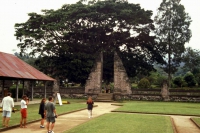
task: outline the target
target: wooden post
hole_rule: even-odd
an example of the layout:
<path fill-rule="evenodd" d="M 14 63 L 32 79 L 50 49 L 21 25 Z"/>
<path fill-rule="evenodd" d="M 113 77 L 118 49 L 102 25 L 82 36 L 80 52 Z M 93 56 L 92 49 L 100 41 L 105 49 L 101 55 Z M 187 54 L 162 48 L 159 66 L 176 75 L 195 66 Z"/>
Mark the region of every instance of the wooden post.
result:
<path fill-rule="evenodd" d="M 46 100 L 46 91 L 47 81 L 44 81 L 44 97 Z"/>
<path fill-rule="evenodd" d="M 34 81 L 32 81 L 31 86 L 31 101 L 33 101 L 33 92 L 34 94 L 33 89 Z"/>
<path fill-rule="evenodd" d="M 24 80 L 22 81 L 23 85 L 23 90 L 22 95 L 24 95 Z"/>
<path fill-rule="evenodd" d="M 4 92 L 5 80 L 3 80 L 2 83 L 2 100 L 4 97 Z"/>
<path fill-rule="evenodd" d="M 16 96 L 15 101 L 18 102 L 19 89 L 19 80 L 17 80 L 16 83 Z"/>

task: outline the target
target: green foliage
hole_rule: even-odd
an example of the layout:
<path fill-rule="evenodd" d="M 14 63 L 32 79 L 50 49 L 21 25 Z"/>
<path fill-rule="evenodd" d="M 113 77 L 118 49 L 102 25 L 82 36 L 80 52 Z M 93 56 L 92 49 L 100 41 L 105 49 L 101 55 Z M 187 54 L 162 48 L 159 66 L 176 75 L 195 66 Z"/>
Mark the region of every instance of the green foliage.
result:
<path fill-rule="evenodd" d="M 183 70 L 186 72 L 190 71 L 191 72 L 194 74 L 199 73 L 200 73 L 200 71 L 198 70 L 200 66 L 200 51 L 195 49 L 190 48 L 192 47 L 187 47 L 185 52 L 182 56 L 183 61 L 181 62 L 184 62 Z"/>
<path fill-rule="evenodd" d="M 182 77 L 175 77 L 173 81 L 173 83 L 179 87 L 182 87 L 185 82 Z"/>
<path fill-rule="evenodd" d="M 147 89 L 151 88 L 151 86 L 149 80 L 147 78 L 143 78 L 139 81 L 138 86 L 138 88 L 141 89 Z"/>
<path fill-rule="evenodd" d="M 155 84 L 157 81 L 159 77 L 159 75 L 160 75 L 158 71 L 151 71 L 149 76 L 147 78 L 149 81 L 151 85 Z"/>
<path fill-rule="evenodd" d="M 12 97 L 15 98 L 16 98 L 16 85 L 12 85 L 9 89 L 9 90 L 12 94 Z M 23 92 L 23 86 L 24 85 L 20 84 L 18 86 L 18 97 L 21 98 L 22 98 Z M 24 92 L 26 92 L 26 88 L 25 87 Z"/>
<path fill-rule="evenodd" d="M 138 89 L 138 85 L 134 83 L 132 83 L 131 86 L 131 88 L 136 89 Z"/>
<path fill-rule="evenodd" d="M 160 87 L 164 86 L 163 85 L 163 82 L 167 81 L 167 77 L 163 76 L 159 76 L 157 79 L 156 83 L 154 83 Z"/>
<path fill-rule="evenodd" d="M 25 53 L 23 55 L 19 55 L 21 54 L 16 52 L 13 54 L 19 58 L 33 67 L 37 69 L 39 69 L 38 66 L 35 65 L 35 62 L 37 58 L 33 57 L 32 58 L 29 54 Z"/>
<path fill-rule="evenodd" d="M 192 87 L 196 85 L 196 83 L 194 75 L 190 72 L 188 72 L 184 77 L 184 79 L 187 83 L 188 87 Z"/>
<path fill-rule="evenodd" d="M 198 73 L 194 75 L 197 83 L 198 83 L 198 86 L 200 86 L 200 73 Z"/>
<path fill-rule="evenodd" d="M 18 97 L 19 99 L 22 98 L 23 94 L 23 90 L 24 89 L 20 88 L 18 90 Z M 16 98 L 16 88 L 11 88 L 13 89 L 10 89 L 11 94 L 12 92 L 12 97 L 15 98 Z M 26 91 L 25 89 L 24 91 Z"/>

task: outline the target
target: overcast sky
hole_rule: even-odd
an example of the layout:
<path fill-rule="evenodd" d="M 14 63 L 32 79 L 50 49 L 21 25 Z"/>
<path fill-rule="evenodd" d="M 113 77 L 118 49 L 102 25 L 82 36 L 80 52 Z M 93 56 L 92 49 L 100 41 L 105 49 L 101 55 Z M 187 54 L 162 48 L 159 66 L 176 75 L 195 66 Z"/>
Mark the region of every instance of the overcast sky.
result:
<path fill-rule="evenodd" d="M 79 0 L 0 0 L 0 51 L 3 52 L 12 54 L 16 51 L 19 52 L 19 48 L 16 47 L 19 42 L 14 35 L 15 31 L 14 27 L 15 23 L 22 23 L 27 21 L 28 19 L 28 13 L 33 12 L 39 13 L 43 9 L 56 9 L 60 8 L 64 4 L 70 4 L 75 3 Z M 186 12 L 191 16 L 192 22 L 190 28 L 192 31 L 192 36 L 189 43 L 185 45 L 187 47 L 189 46 L 195 49 L 196 49 L 200 50 L 200 38 L 199 40 L 200 32 L 200 19 L 199 15 L 200 7 L 200 0 L 180 0 L 180 4 L 184 5 Z M 162 0 L 128 0 L 130 4 L 131 3 L 140 4 L 143 9 L 147 10 L 151 10 L 154 12 L 153 16 L 155 16 Z"/>

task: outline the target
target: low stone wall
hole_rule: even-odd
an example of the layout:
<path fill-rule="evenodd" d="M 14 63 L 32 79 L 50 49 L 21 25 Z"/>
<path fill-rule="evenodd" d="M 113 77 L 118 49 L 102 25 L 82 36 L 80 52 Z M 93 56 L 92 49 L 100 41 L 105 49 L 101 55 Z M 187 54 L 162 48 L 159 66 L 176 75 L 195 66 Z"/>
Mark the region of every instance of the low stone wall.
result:
<path fill-rule="evenodd" d="M 132 94 L 128 95 L 124 95 L 118 92 L 119 93 L 114 93 L 114 100 L 118 101 L 123 100 L 134 100 L 151 101 L 164 101 L 164 99 L 161 94 L 161 90 L 159 89 L 132 89 Z M 200 102 L 200 90 L 184 90 L 178 89 L 180 90 L 174 89 L 170 89 L 169 94 L 169 99 L 167 101 L 184 102 Z"/>
<path fill-rule="evenodd" d="M 68 88 L 64 87 L 59 87 L 59 92 L 62 98 L 84 98 L 86 97 L 85 92 L 85 88 L 83 87 L 72 87 Z M 42 87 L 35 87 L 34 90 L 34 98 L 40 98 L 44 97 L 44 88 Z M 46 91 L 47 98 L 48 96 L 52 96 L 54 95 L 53 88 L 49 87 L 51 88 L 47 88 Z"/>
<path fill-rule="evenodd" d="M 161 94 L 161 89 L 132 89 L 132 94 L 123 94 L 123 92 L 118 91 L 114 91 L 113 94 L 114 100 L 118 101 L 123 100 L 132 100 L 151 101 L 164 101 L 164 99 Z M 169 99 L 166 101 L 185 102 L 200 102 L 200 90 L 190 90 L 174 89 L 170 89 L 169 94 Z M 60 87 L 59 89 L 59 93 L 60 93 L 62 98 L 74 98 L 79 99 L 79 98 L 83 99 L 87 99 L 88 96 L 93 96 L 91 97 L 95 100 L 97 98 L 98 94 L 90 93 L 85 94 L 85 88 L 83 87 L 72 87 L 68 88 Z M 37 87 L 39 88 L 34 88 L 34 97 L 41 98 L 44 96 L 44 92 L 42 87 Z M 51 88 L 47 88 L 47 97 L 53 95 L 52 89 Z"/>
<path fill-rule="evenodd" d="M 60 87 L 59 89 L 59 93 L 62 94 L 85 94 L 85 88 L 83 87 L 69 87 L 71 88 Z"/>
<path fill-rule="evenodd" d="M 174 89 L 170 89 L 170 101 L 175 101 L 190 102 L 200 102 L 200 90 L 195 90 L 197 89 L 193 90 L 191 88 L 190 90 Z"/>

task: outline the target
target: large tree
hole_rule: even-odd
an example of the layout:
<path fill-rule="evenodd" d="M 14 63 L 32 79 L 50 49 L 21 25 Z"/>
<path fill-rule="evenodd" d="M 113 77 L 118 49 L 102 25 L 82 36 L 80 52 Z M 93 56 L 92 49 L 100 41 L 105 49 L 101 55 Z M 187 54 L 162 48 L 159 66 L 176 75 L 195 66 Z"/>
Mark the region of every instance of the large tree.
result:
<path fill-rule="evenodd" d="M 31 13 L 28 14 L 30 17 L 26 23 L 15 24 L 16 34 L 14 35 L 22 42 L 17 45 L 20 47 L 22 55 L 27 49 L 31 49 L 30 55 L 38 54 L 41 58 L 36 62 L 45 73 L 65 79 L 66 77 L 71 81 L 84 83 L 94 63 L 94 61 L 100 52 L 108 52 L 112 53 L 117 52 L 121 58 L 127 71 L 129 76 L 134 76 L 138 73 L 146 72 L 152 70 L 154 61 L 161 62 L 163 61 L 158 47 L 154 40 L 155 40 L 155 36 L 150 36 L 150 32 L 154 30 L 153 20 L 151 20 L 152 11 L 142 9 L 139 4 L 131 4 L 124 0 L 113 0 L 97 1 L 83 0 L 71 5 L 68 4 L 64 5 L 59 10 L 43 10 L 43 14 Z M 113 75 L 111 71 L 105 75 Z M 113 66 L 111 64 L 107 66 Z"/>
<path fill-rule="evenodd" d="M 160 45 L 160 50 L 164 51 L 163 56 L 167 62 L 165 66 L 164 65 L 164 69 L 168 74 L 168 80 L 169 86 L 170 88 L 171 76 L 171 75 L 177 71 L 177 67 L 179 67 L 181 60 L 181 56 L 182 54 L 185 50 L 185 43 L 190 41 L 191 36 L 191 32 L 189 28 L 191 21 L 191 19 L 189 15 L 185 11 L 185 10 L 184 6 L 180 4 L 180 0 L 163 0 L 158 9 L 158 13 L 155 17 L 156 31 L 155 33 L 157 37 L 157 41 Z"/>

